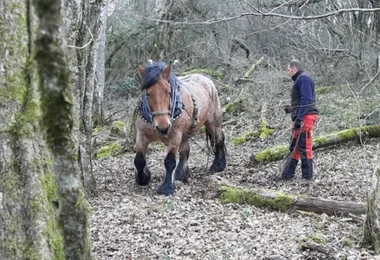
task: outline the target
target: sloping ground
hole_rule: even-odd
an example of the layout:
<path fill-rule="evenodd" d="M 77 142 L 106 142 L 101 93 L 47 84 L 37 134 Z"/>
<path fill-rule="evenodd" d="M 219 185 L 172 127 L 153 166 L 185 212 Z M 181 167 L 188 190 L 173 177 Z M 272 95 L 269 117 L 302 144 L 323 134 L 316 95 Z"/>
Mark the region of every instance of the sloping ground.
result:
<path fill-rule="evenodd" d="M 222 205 L 217 200 L 208 196 L 209 186 L 207 175 L 204 171 L 207 156 L 201 152 L 197 146 L 193 146 L 193 151 L 190 161 L 193 177 L 189 186 L 178 183 L 177 193 L 171 197 L 156 196 L 155 190 L 162 180 L 164 151 L 158 151 L 150 154 L 150 164 L 154 174 L 151 185 L 145 188 L 137 187 L 134 182 L 133 154 L 125 154 L 121 156 L 96 162 L 96 170 L 98 174 L 99 196 L 92 201 L 93 211 L 91 222 L 95 255 L 100 259 L 127 259 L 128 255 L 134 259 L 256 259 L 304 259 L 311 254 L 322 257 L 322 253 L 303 251 L 299 248 L 301 239 L 319 240 L 323 245 L 336 249 L 330 259 L 351 257 L 365 259 L 371 251 L 357 247 L 360 242 L 362 234 L 362 223 L 357 223 L 348 218 L 301 215 L 295 212 L 289 213 L 274 212 L 249 206 L 233 205 Z M 370 140 L 365 147 L 365 152 L 358 146 L 338 147 L 331 150 L 320 151 L 316 157 L 316 180 L 312 183 L 303 183 L 296 181 L 281 183 L 271 181 L 279 170 L 278 163 L 246 169 L 244 158 L 234 160 L 220 176 L 240 185 L 263 187 L 294 193 L 300 193 L 332 199 L 360 201 L 364 200 L 369 178 L 376 159 L 368 155 L 376 151 L 376 140 Z"/>
<path fill-rule="evenodd" d="M 91 225 L 94 255 L 99 259 L 373 259 L 370 250 L 359 246 L 361 241 L 363 224 L 359 219 L 332 217 L 321 215 L 307 215 L 294 212 L 283 213 L 241 205 L 223 205 L 210 194 L 210 180 L 205 172 L 212 160 L 203 150 L 205 146 L 202 137 L 197 137 L 192 141 L 189 165 L 192 172 L 192 178 L 189 186 L 178 183 L 175 195 L 170 197 L 156 196 L 156 189 L 162 180 L 164 170 L 163 163 L 166 151 L 160 146 L 155 146 L 148 155 L 149 165 L 153 173 L 151 185 L 147 187 L 137 187 L 134 182 L 133 153 L 125 153 L 116 157 L 95 161 L 95 170 L 98 181 L 99 195 L 91 201 L 92 206 Z M 272 179 L 280 173 L 281 162 L 275 162 L 250 168 L 246 167 L 249 155 L 255 153 L 270 145 L 286 142 L 289 136 L 289 119 L 285 117 L 281 109 L 282 105 L 287 103 L 287 92 L 283 93 L 284 83 L 266 78 L 268 85 L 264 90 L 262 84 L 232 90 L 222 94 L 222 100 L 252 93 L 252 105 L 248 111 L 231 118 L 236 122 L 225 126 L 229 155 L 229 164 L 227 169 L 218 175 L 239 186 L 256 187 L 274 189 L 295 194 L 304 194 L 338 200 L 364 202 L 371 175 L 375 168 L 379 149 L 378 140 L 363 140 L 362 144 L 352 143 L 319 150 L 315 154 L 315 180 L 310 183 L 301 182 L 297 179 L 290 182 L 276 182 Z M 353 101 L 349 99 L 349 92 L 336 91 L 321 95 L 319 100 L 322 110 L 316 132 L 320 134 L 339 129 L 339 124 L 355 125 L 354 118 L 346 119 L 338 116 L 351 110 L 339 104 L 344 100 L 353 106 Z M 270 103 L 267 117 L 270 124 L 276 127 L 276 133 L 266 141 L 258 141 L 244 144 L 236 147 L 231 144 L 233 138 L 248 130 L 254 130 L 260 123 L 260 109 L 264 101 Z M 327 254 L 316 251 L 301 250 L 300 245 L 303 240 L 310 240 L 332 250 Z M 109 113 L 116 119 L 122 118 L 129 123 L 128 115 L 122 109 L 119 116 L 114 112 Z M 116 108 L 125 107 L 120 101 L 111 103 Z"/>

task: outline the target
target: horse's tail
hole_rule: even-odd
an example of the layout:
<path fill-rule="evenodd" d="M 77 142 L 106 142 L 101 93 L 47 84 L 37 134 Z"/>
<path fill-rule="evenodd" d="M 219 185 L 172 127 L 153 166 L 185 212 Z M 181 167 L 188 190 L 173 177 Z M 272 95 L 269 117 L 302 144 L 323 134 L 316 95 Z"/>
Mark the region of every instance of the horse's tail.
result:
<path fill-rule="evenodd" d="M 215 135 L 213 136 L 208 130 L 206 126 L 206 146 L 210 154 L 215 155 L 216 151 L 216 139 L 215 141 L 216 136 Z M 223 131 L 221 131 L 221 137 L 220 135 L 221 140 L 220 141 L 224 144 L 223 146 L 224 154 L 227 155 L 228 155 L 227 150 L 227 148 L 225 144 L 225 137 Z"/>

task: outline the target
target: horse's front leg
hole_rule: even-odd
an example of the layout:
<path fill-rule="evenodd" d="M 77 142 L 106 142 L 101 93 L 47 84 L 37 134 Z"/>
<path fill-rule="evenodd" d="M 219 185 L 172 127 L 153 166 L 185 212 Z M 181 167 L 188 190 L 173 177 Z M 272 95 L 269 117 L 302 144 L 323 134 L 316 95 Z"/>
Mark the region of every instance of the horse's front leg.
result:
<path fill-rule="evenodd" d="M 136 170 L 135 176 L 136 184 L 144 186 L 148 185 L 151 179 L 151 173 L 146 164 L 146 155 L 148 147 L 150 142 L 145 138 L 138 133 L 137 135 L 136 142 L 136 154 L 134 160 L 134 162 Z"/>
<path fill-rule="evenodd" d="M 164 181 L 158 188 L 157 192 L 160 194 L 168 196 L 174 193 L 175 189 L 174 170 L 176 166 L 176 155 L 178 151 L 181 140 L 181 136 L 175 135 L 170 141 L 168 147 L 168 152 L 166 157 L 164 161 L 165 167 L 166 173 L 165 171 Z"/>

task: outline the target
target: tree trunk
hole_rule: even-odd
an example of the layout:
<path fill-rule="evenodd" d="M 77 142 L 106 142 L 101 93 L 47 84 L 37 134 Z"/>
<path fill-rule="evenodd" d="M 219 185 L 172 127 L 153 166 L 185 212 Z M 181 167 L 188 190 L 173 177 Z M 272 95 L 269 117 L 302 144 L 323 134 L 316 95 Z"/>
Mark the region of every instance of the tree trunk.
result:
<path fill-rule="evenodd" d="M 379 201 L 380 195 L 380 185 L 379 181 L 380 175 L 380 164 L 378 168 L 373 174 L 372 177 L 371 185 L 368 196 L 367 203 L 367 213 L 364 230 L 364 238 L 367 243 L 373 246 L 375 253 L 378 254 L 380 253 L 380 205 Z"/>
<path fill-rule="evenodd" d="M 76 49 L 76 80 L 75 84 L 79 90 L 76 97 L 79 102 L 80 108 L 79 119 L 79 131 L 78 135 L 79 141 L 78 159 L 81 172 L 81 176 L 84 186 L 87 195 L 92 195 L 96 193 L 96 181 L 93 174 L 92 163 L 92 142 L 91 144 L 92 128 L 93 102 L 95 83 L 95 71 L 99 36 L 102 25 L 102 21 L 100 15 L 104 6 L 102 1 L 96 1 L 92 3 L 82 0 L 76 16 L 77 20 L 75 22 L 76 39 L 74 48 Z"/>
<path fill-rule="evenodd" d="M 2 157 L 0 164 L 0 259 L 90 259 L 90 248 L 88 240 L 87 209 L 79 179 L 72 135 L 72 110 L 70 80 L 62 47 L 61 27 L 62 23 L 61 10 L 62 2 L 58 0 L 51 1 L 47 4 L 42 0 L 33 1 L 34 10 L 29 1 L 0 1 L 0 24 L 5 26 L 0 26 L 0 133 L 1 142 L 0 151 Z"/>
<path fill-rule="evenodd" d="M 343 143 L 354 140 L 359 140 L 360 138 L 371 137 L 380 137 L 380 125 L 373 125 L 371 126 L 366 126 L 344 130 L 342 131 L 320 136 L 313 139 L 313 150 L 337 144 Z M 251 155 L 250 160 L 250 164 L 265 163 L 283 159 L 289 154 L 289 145 L 277 145 L 279 146 L 270 147 L 260 152 L 256 155 Z"/>
<path fill-rule="evenodd" d="M 108 7 L 108 2 L 107 0 L 104 2 L 105 6 L 102 11 L 100 18 L 102 22 L 99 39 L 98 48 L 97 53 L 98 51 L 96 62 L 96 77 L 94 93 L 93 112 L 93 117 L 95 121 L 94 124 L 102 124 L 104 120 L 104 114 L 103 101 L 104 97 L 105 77 L 105 52 L 106 38 L 106 34 Z"/>

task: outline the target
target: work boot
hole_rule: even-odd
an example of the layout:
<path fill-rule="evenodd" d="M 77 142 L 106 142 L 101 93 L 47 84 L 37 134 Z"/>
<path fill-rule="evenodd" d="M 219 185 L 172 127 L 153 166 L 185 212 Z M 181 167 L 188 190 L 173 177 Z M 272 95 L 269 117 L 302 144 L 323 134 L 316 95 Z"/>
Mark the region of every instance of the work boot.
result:
<path fill-rule="evenodd" d="M 286 162 L 286 163 L 282 173 L 282 178 L 285 179 L 292 179 L 294 177 L 296 168 L 298 163 L 298 160 L 291 158 Z"/>
<path fill-rule="evenodd" d="M 302 178 L 309 180 L 312 180 L 313 176 L 313 160 L 311 159 L 301 159 L 301 164 Z"/>

